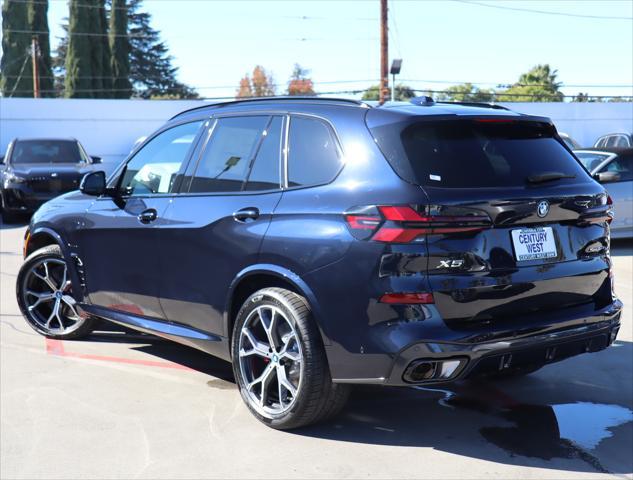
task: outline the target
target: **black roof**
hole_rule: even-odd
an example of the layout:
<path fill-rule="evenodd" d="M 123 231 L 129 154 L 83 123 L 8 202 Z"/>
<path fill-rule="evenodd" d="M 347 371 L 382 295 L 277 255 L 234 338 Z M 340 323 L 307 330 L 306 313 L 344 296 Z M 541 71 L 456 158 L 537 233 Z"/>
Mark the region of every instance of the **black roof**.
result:
<path fill-rule="evenodd" d="M 294 96 L 280 96 L 278 97 L 268 97 L 248 98 L 222 102 L 210 103 L 186 110 L 174 116 L 170 120 L 175 120 L 185 116 L 211 114 L 221 109 L 242 109 L 249 106 L 261 106 L 283 108 L 293 105 L 303 110 L 311 106 L 326 107 L 350 107 L 375 112 L 380 111 L 390 115 L 411 116 L 493 116 L 514 117 L 529 120 L 552 123 L 548 118 L 521 114 L 495 104 L 468 102 L 433 102 L 431 98 L 424 102 L 416 102 L 416 98 L 409 102 L 388 102 L 381 106 L 376 102 L 366 102 L 352 99 L 310 96 L 306 97 Z"/>

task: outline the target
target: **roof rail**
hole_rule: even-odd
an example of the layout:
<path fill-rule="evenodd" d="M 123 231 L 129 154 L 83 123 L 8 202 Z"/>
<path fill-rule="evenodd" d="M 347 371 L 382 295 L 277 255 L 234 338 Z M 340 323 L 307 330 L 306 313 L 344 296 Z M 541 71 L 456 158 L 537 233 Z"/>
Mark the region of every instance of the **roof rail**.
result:
<path fill-rule="evenodd" d="M 186 113 L 212 107 L 217 108 L 245 103 L 256 102 L 284 102 L 288 101 L 297 102 L 321 102 L 348 104 L 370 108 L 370 105 L 365 102 L 357 100 L 344 98 L 323 97 L 311 96 L 267 96 L 265 97 L 252 97 L 220 102 L 210 103 L 186 110 L 179 113 L 170 118 L 170 121 Z"/>
<path fill-rule="evenodd" d="M 487 108 L 501 110 L 505 110 L 509 111 L 510 109 L 501 105 L 483 102 L 469 102 L 447 101 L 439 101 L 435 103 L 441 104 L 456 105 L 470 106 L 474 107 Z"/>

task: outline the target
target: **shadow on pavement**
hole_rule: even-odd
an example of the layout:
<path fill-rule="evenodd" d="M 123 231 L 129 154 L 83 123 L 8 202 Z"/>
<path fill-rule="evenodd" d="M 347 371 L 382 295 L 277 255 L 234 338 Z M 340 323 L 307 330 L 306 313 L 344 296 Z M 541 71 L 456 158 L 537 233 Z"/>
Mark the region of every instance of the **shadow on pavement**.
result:
<path fill-rule="evenodd" d="M 629 474 L 633 471 L 633 387 L 631 380 L 633 373 L 633 348 L 631 342 L 616 342 L 615 346 L 596 354 L 582 356 L 553 365 L 529 376 L 496 382 L 480 381 L 460 382 L 444 389 L 420 388 L 381 388 L 357 387 L 343 414 L 332 423 L 308 428 L 292 433 L 347 442 L 412 447 L 425 447 L 474 458 L 515 465 L 592 472 Z M 608 371 L 616 366 L 628 369 L 619 372 L 624 380 L 620 392 L 614 391 L 614 379 L 595 371 L 601 367 Z M 550 461 L 555 459 L 578 459 L 582 462 L 557 462 L 554 466 Z M 553 376 L 547 369 L 557 369 Z"/>
<path fill-rule="evenodd" d="M 633 255 L 633 239 L 611 239 L 611 256 L 629 256 Z"/>
<path fill-rule="evenodd" d="M 445 388 L 409 388 L 356 386 L 343 414 L 327 423 L 288 432 L 292 434 L 346 442 L 407 447 L 426 447 L 468 457 L 507 464 L 583 472 L 626 474 L 633 472 L 633 382 L 633 346 L 632 342 L 618 341 L 613 346 L 601 352 L 577 357 L 547 367 L 532 375 L 495 382 L 482 380 L 457 383 Z M 162 359 L 181 364 L 219 379 L 207 382 L 212 388 L 235 388 L 230 364 L 199 351 L 150 336 L 134 334 L 128 341 L 145 344 L 134 349 Z M 122 341 L 121 335 L 96 334 L 91 337 L 91 341 Z M 578 460 L 564 462 L 556 459 Z"/>
<path fill-rule="evenodd" d="M 19 219 L 20 220 L 15 222 L 9 223 L 4 223 L 0 218 L 0 230 L 17 229 L 22 228 L 25 226 L 29 223 L 30 217 L 25 215 L 24 217 Z"/>

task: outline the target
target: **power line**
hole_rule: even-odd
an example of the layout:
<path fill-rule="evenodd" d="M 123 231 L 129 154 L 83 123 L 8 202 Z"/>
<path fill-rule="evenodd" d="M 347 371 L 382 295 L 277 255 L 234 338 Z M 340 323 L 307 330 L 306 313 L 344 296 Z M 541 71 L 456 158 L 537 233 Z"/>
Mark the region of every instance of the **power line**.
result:
<path fill-rule="evenodd" d="M 633 20 L 633 17 L 622 17 L 608 16 L 590 15 L 576 14 L 564 12 L 559 12 L 538 10 L 504 6 L 498 5 L 494 5 L 468 0 L 453 0 L 453 1 L 465 4 L 476 6 L 506 10 L 540 14 L 554 15 L 559 16 L 590 19 L 613 20 Z"/>
<path fill-rule="evenodd" d="M 140 38 L 153 38 L 153 36 L 136 34 L 121 34 L 99 33 L 77 32 L 70 32 L 69 30 L 68 35 L 71 36 L 87 36 L 108 37 L 112 36 L 117 37 Z M 4 32 L 20 33 L 29 34 L 49 34 L 49 31 L 22 30 L 20 29 L 4 29 Z"/>

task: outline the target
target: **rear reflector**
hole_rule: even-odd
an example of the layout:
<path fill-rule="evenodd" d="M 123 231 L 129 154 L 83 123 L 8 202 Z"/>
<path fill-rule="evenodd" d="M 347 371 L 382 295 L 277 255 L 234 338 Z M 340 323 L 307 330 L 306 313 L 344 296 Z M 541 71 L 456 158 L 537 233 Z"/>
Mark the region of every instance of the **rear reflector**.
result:
<path fill-rule="evenodd" d="M 433 304 L 434 302 L 433 294 L 424 292 L 418 292 L 414 293 L 389 293 L 382 295 L 379 301 L 382 303 L 393 304 Z"/>

